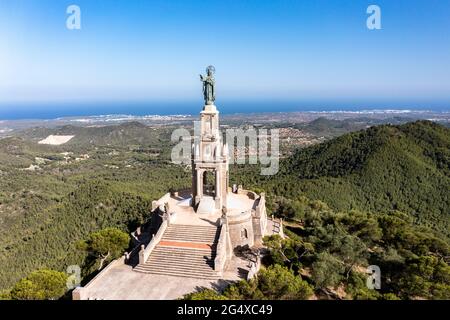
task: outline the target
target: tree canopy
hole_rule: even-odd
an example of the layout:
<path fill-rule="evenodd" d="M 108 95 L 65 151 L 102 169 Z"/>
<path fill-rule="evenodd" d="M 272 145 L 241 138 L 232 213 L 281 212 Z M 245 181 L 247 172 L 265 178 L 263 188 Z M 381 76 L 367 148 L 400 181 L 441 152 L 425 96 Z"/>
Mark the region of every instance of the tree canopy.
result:
<path fill-rule="evenodd" d="M 87 241 L 83 241 L 79 243 L 79 248 L 87 251 L 100 259 L 99 269 L 102 268 L 105 261 L 114 259 L 118 257 L 124 253 L 125 249 L 129 246 L 130 236 L 126 233 L 116 228 L 106 228 L 99 231 L 92 233 Z"/>
<path fill-rule="evenodd" d="M 54 300 L 62 297 L 67 290 L 66 284 L 68 276 L 64 273 L 53 270 L 44 269 L 38 270 L 31 273 L 26 277 L 17 282 L 10 292 L 10 296 L 12 299 L 23 300 Z"/>

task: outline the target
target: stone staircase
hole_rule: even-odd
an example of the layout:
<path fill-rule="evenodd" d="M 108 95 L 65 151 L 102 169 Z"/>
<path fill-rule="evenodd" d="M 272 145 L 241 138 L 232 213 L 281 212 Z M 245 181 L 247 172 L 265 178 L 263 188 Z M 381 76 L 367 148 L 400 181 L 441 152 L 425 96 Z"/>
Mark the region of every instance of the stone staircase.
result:
<path fill-rule="evenodd" d="M 163 236 L 162 241 L 182 241 L 195 242 L 207 244 L 215 244 L 218 231 L 217 226 L 210 225 L 206 226 L 190 225 L 172 224 L 165 231 Z"/>
<path fill-rule="evenodd" d="M 146 262 L 135 267 L 134 271 L 155 274 L 205 279 L 219 279 L 219 274 L 214 269 L 214 261 L 216 254 L 216 246 L 218 235 L 218 228 L 212 225 L 207 226 L 171 224 L 166 230 L 160 242 L 154 249 Z"/>

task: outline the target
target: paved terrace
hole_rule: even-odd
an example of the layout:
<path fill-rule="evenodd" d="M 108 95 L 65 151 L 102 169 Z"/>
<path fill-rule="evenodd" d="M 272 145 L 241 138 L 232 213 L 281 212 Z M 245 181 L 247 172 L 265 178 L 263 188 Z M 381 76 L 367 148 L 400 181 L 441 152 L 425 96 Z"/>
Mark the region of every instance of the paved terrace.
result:
<path fill-rule="evenodd" d="M 212 224 L 217 225 L 218 219 L 222 216 L 221 210 L 215 210 L 208 214 L 197 214 L 190 205 L 191 199 L 191 195 L 186 193 L 182 194 L 181 193 L 177 196 L 173 196 L 167 199 L 169 204 L 170 211 L 176 213 L 176 217 L 172 223 L 176 224 L 193 225 L 203 225 L 207 226 Z M 227 196 L 227 213 L 232 215 L 256 208 L 255 207 L 255 200 L 251 199 L 246 194 L 237 194 L 229 192 Z"/>
<path fill-rule="evenodd" d="M 233 255 L 232 259 L 223 275 L 223 280 L 207 280 L 192 278 L 150 274 L 133 271 L 132 267 L 118 260 L 112 263 L 105 269 L 88 285 L 89 299 L 110 300 L 167 300 L 180 298 L 184 295 L 198 290 L 202 288 L 223 289 L 231 282 L 239 280 L 246 276 L 249 269 L 249 262 Z M 190 205 L 190 194 L 185 193 L 165 199 L 169 204 L 170 212 L 176 212 L 176 217 L 172 223 L 187 225 L 217 225 L 221 214 L 221 210 L 216 210 L 210 214 L 197 214 Z M 246 195 L 229 193 L 227 204 L 229 214 L 236 214 L 254 208 L 255 202 Z"/>
<path fill-rule="evenodd" d="M 242 273 L 246 273 L 248 269 L 247 262 L 237 257 L 233 257 L 228 271 L 224 273 L 225 280 L 216 280 L 216 281 L 182 277 L 178 277 L 162 275 L 148 274 L 133 271 L 131 266 L 123 264 L 119 264 L 107 270 L 101 278 L 93 282 L 89 287 L 89 299 L 108 300 L 171 300 L 179 298 L 186 294 L 197 291 L 202 288 L 223 289 L 232 281 L 240 280 L 238 272 Z"/>

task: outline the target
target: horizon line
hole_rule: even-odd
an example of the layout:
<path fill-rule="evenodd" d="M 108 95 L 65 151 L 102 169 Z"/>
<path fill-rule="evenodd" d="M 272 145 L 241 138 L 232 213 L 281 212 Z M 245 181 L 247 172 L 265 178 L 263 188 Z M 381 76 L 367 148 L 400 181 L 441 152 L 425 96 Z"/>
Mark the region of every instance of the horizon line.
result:
<path fill-rule="evenodd" d="M 241 112 L 223 113 L 224 116 L 242 115 L 263 114 L 297 113 L 312 114 L 397 114 L 420 113 L 450 114 L 450 110 L 446 111 L 440 110 L 436 110 L 392 109 L 386 109 L 374 108 L 376 109 L 354 110 L 347 110 L 343 109 L 339 110 L 313 110 L 291 111 L 272 111 L 250 112 Z M 113 113 L 109 114 L 75 115 L 62 116 L 51 118 L 9 118 L 11 119 L 4 118 L 0 118 L 0 122 L 27 121 L 47 121 L 70 120 L 74 121 L 79 120 L 95 118 L 100 118 L 127 117 L 131 120 L 136 120 L 154 117 L 169 118 L 180 118 L 193 117 L 197 116 L 197 113 L 185 113 L 163 114 L 134 114 Z M 110 121 L 118 121 L 122 119 L 112 119 Z"/>

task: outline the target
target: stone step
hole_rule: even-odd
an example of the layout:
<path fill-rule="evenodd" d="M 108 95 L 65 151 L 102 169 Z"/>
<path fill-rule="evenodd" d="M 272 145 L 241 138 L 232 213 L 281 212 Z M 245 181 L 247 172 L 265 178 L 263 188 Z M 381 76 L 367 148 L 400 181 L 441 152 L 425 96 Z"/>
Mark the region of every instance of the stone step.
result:
<path fill-rule="evenodd" d="M 173 229 L 169 227 L 165 232 L 170 233 L 190 234 L 206 234 L 215 235 L 217 232 L 217 230 L 191 230 L 185 229 L 187 230 L 182 229 L 178 229 L 174 228 Z"/>
<path fill-rule="evenodd" d="M 214 260 L 184 260 L 168 259 L 164 259 L 150 258 L 146 263 L 141 265 L 143 267 L 147 267 L 158 266 L 170 268 L 191 268 L 195 267 L 208 268 L 213 268 L 214 264 Z"/>
<path fill-rule="evenodd" d="M 165 258 L 169 259 L 188 260 L 208 260 L 216 258 L 216 254 L 207 253 L 201 254 L 188 254 L 172 252 L 155 252 L 157 253 L 152 253 L 149 258 L 150 260 L 152 257 L 164 259 Z"/>
<path fill-rule="evenodd" d="M 187 232 L 189 231 L 183 232 L 185 231 L 181 232 L 176 230 L 166 230 L 164 234 L 179 235 L 186 235 L 205 236 L 214 237 L 216 236 L 216 232 L 212 233 L 202 232 L 197 233 L 193 232 Z"/>
<path fill-rule="evenodd" d="M 207 226 L 189 225 L 173 224 L 173 223 L 169 225 L 168 228 L 180 230 L 184 230 L 201 231 L 211 231 L 217 229 L 218 226 L 214 225 Z"/>
<path fill-rule="evenodd" d="M 201 230 L 207 231 L 210 230 L 216 230 L 218 226 L 214 225 L 206 226 L 201 226 L 193 224 L 182 224 L 172 223 L 169 227 L 169 229 L 188 230 L 194 230 L 192 231 Z"/>
<path fill-rule="evenodd" d="M 203 242 L 207 241 L 208 242 L 213 242 L 216 240 L 216 236 L 214 234 L 213 236 L 207 235 L 201 235 L 187 234 L 183 234 L 169 233 L 163 235 L 163 238 L 170 239 L 174 238 L 181 239 L 185 239 L 186 241 L 190 241 L 189 239 L 204 240 Z M 196 241 L 191 241 L 193 242 L 195 242 Z"/>
<path fill-rule="evenodd" d="M 177 259 L 181 261 L 184 260 L 211 260 L 215 258 L 216 254 L 207 253 L 201 254 L 188 254 L 172 252 L 157 252 L 151 254 L 148 260 L 153 258 L 154 257 L 160 259 Z"/>
<path fill-rule="evenodd" d="M 146 264 L 140 266 L 140 269 L 151 270 L 157 269 L 166 270 L 193 271 L 198 272 L 202 271 L 203 272 L 207 272 L 212 271 L 214 270 L 213 266 L 207 265 L 180 265 L 160 264 Z"/>
<path fill-rule="evenodd" d="M 153 258 L 149 260 L 143 265 L 152 264 L 157 264 L 178 265 L 205 265 L 205 266 L 214 264 L 214 260 L 187 260 L 163 259 L 153 259 Z"/>
<path fill-rule="evenodd" d="M 181 225 L 172 224 L 168 228 L 163 235 L 162 240 L 185 241 L 197 242 L 208 243 L 213 243 L 216 239 L 218 235 L 218 227 L 214 226 L 199 226 L 185 225 Z"/>
<path fill-rule="evenodd" d="M 169 241 L 188 242 L 199 242 L 209 244 L 213 244 L 216 239 L 215 238 L 199 237 L 189 236 L 191 237 L 185 236 L 174 236 L 167 235 L 163 236 L 161 240 L 165 241 Z"/>
<path fill-rule="evenodd" d="M 202 272 L 183 271 L 173 270 L 164 270 L 160 269 L 148 270 L 142 270 L 140 269 L 135 271 L 150 274 L 156 274 L 174 276 L 187 277 L 191 278 L 206 279 L 216 279 L 219 277 L 219 273 L 215 272 L 216 271 L 206 272 L 202 271 Z"/>
<path fill-rule="evenodd" d="M 172 240 L 182 242 L 194 242 L 211 243 L 215 242 L 216 238 L 212 238 L 196 236 L 188 236 L 170 235 L 164 235 L 162 238 L 162 240 Z"/>
<path fill-rule="evenodd" d="M 213 264 L 214 262 L 215 257 L 213 258 L 208 258 L 200 257 L 190 258 L 184 257 L 184 258 L 156 256 L 149 258 L 149 260 L 147 260 L 146 264 L 151 263 L 160 263 L 181 264 Z"/>
<path fill-rule="evenodd" d="M 215 225 L 207 225 L 203 226 L 199 225 L 189 225 L 177 224 L 173 223 L 169 225 L 169 229 L 170 228 L 181 230 L 187 230 L 202 231 L 200 230 L 206 231 L 210 231 L 217 228 L 219 226 Z"/>
<path fill-rule="evenodd" d="M 176 246 L 157 245 L 153 251 L 152 250 L 152 254 L 156 252 L 173 252 L 189 254 L 203 254 L 207 253 L 211 254 L 215 252 L 216 251 L 209 248 L 205 249 L 195 248 L 182 247 Z"/>
<path fill-rule="evenodd" d="M 214 271 L 213 267 L 207 265 L 203 266 L 189 266 L 187 265 L 183 266 L 167 265 L 159 264 L 161 265 L 155 264 L 146 264 L 144 265 L 140 265 L 136 267 L 137 268 L 139 267 L 140 270 L 167 270 L 188 272 L 198 272 L 196 273 Z"/>
<path fill-rule="evenodd" d="M 153 258 L 149 260 L 144 264 L 141 265 L 144 266 L 158 266 L 156 265 L 171 267 L 188 267 L 193 266 L 206 267 L 210 268 L 214 266 L 214 260 L 183 260 L 165 259 L 167 260 L 159 259 L 153 259 Z"/>
<path fill-rule="evenodd" d="M 160 254 L 151 255 L 148 259 L 153 259 L 153 257 L 159 259 L 163 259 L 167 260 L 171 259 L 175 261 L 180 260 L 178 261 L 191 260 L 202 261 L 213 260 L 215 257 L 215 255 L 191 255 L 171 254 L 164 254 L 160 253 Z"/>
<path fill-rule="evenodd" d="M 214 261 L 205 261 L 207 260 L 199 261 L 194 261 L 184 260 L 186 261 L 166 260 L 153 259 L 148 261 L 144 264 L 141 266 L 160 265 L 164 265 L 169 267 L 172 266 L 181 266 L 179 267 L 188 266 L 193 266 L 210 267 L 214 265 Z"/>
<path fill-rule="evenodd" d="M 161 262 L 165 261 L 171 263 L 171 264 L 175 264 L 180 263 L 178 264 L 195 263 L 200 263 L 205 264 L 210 261 L 212 262 L 215 260 L 215 256 L 211 257 L 212 256 L 203 257 L 205 256 L 196 256 L 192 257 L 186 256 L 179 256 L 172 255 L 168 256 L 160 255 L 150 256 L 149 258 L 146 262 L 146 263 L 155 262 Z"/>
<path fill-rule="evenodd" d="M 188 272 L 179 271 L 165 270 L 167 269 L 162 270 L 158 269 L 152 270 L 145 270 L 139 269 L 139 266 L 135 268 L 136 271 L 144 273 L 153 274 L 172 276 L 181 277 L 195 278 L 200 279 L 216 280 L 220 278 L 219 274 L 218 274 L 214 271 L 207 273 L 204 272 L 198 273 L 190 271 Z"/>
<path fill-rule="evenodd" d="M 184 237 L 188 238 L 192 237 L 201 238 L 213 239 L 213 241 L 216 237 L 216 234 L 212 234 L 188 233 L 172 232 L 168 232 L 166 231 L 163 236 L 166 237 Z"/>
<path fill-rule="evenodd" d="M 204 256 L 205 255 L 209 256 L 213 254 L 215 254 L 215 250 L 210 248 L 206 249 L 186 248 L 184 247 L 164 245 L 165 246 L 159 245 L 152 251 L 152 254 L 161 253 L 165 254 L 168 253 L 183 255 L 200 255 Z"/>
<path fill-rule="evenodd" d="M 215 254 L 211 254 L 210 252 L 206 252 L 206 251 L 202 254 L 189 254 L 166 251 L 168 252 L 157 251 L 159 252 L 154 252 L 149 256 L 152 257 L 170 257 L 181 259 L 206 259 L 204 258 L 209 259 L 213 258 L 217 255 Z"/>
<path fill-rule="evenodd" d="M 182 232 L 213 232 L 217 230 L 217 226 L 213 226 L 205 228 L 196 228 L 195 226 L 193 227 L 178 227 L 175 225 L 171 225 L 166 229 L 169 230 L 176 230 Z"/>
<path fill-rule="evenodd" d="M 166 245 L 157 245 L 152 252 L 147 260 L 144 264 L 140 264 L 134 268 L 135 271 L 154 274 L 205 279 L 216 279 L 220 278 L 219 274 L 214 270 L 214 260 L 216 256 L 215 245 L 217 241 L 218 231 L 218 226 L 207 226 L 185 225 L 171 224 L 164 233 L 161 241 L 169 241 L 189 243 L 195 243 L 210 244 L 212 248 L 194 248 L 177 246 L 176 243 L 170 246 Z"/>
<path fill-rule="evenodd" d="M 154 257 L 147 260 L 147 262 L 143 265 L 152 264 L 160 264 L 181 265 L 200 265 L 198 266 L 206 265 L 204 266 L 210 265 L 214 265 L 214 259 L 206 259 L 202 258 L 198 259 L 192 258 L 194 259 L 181 259 L 173 257 L 169 258 L 158 257 Z"/>
<path fill-rule="evenodd" d="M 216 237 L 214 234 L 214 236 L 204 235 L 183 234 L 178 234 L 174 233 L 175 234 L 165 234 L 164 233 L 163 238 L 175 238 L 186 239 L 187 242 L 188 240 L 189 239 L 201 239 L 209 241 L 215 241 Z"/>
<path fill-rule="evenodd" d="M 213 259 L 217 256 L 215 250 L 207 249 L 201 250 L 203 249 L 196 249 L 177 247 L 161 246 L 157 246 L 150 255 L 149 259 L 156 258 L 166 259 L 183 260 L 198 260 Z"/>
<path fill-rule="evenodd" d="M 169 262 L 150 262 L 143 265 L 140 265 L 141 268 L 146 269 L 160 268 L 168 270 L 170 269 L 179 270 L 201 270 L 206 271 L 213 270 L 214 268 L 214 264 L 212 263 L 208 264 L 204 263 L 196 263 L 176 264 Z"/>

